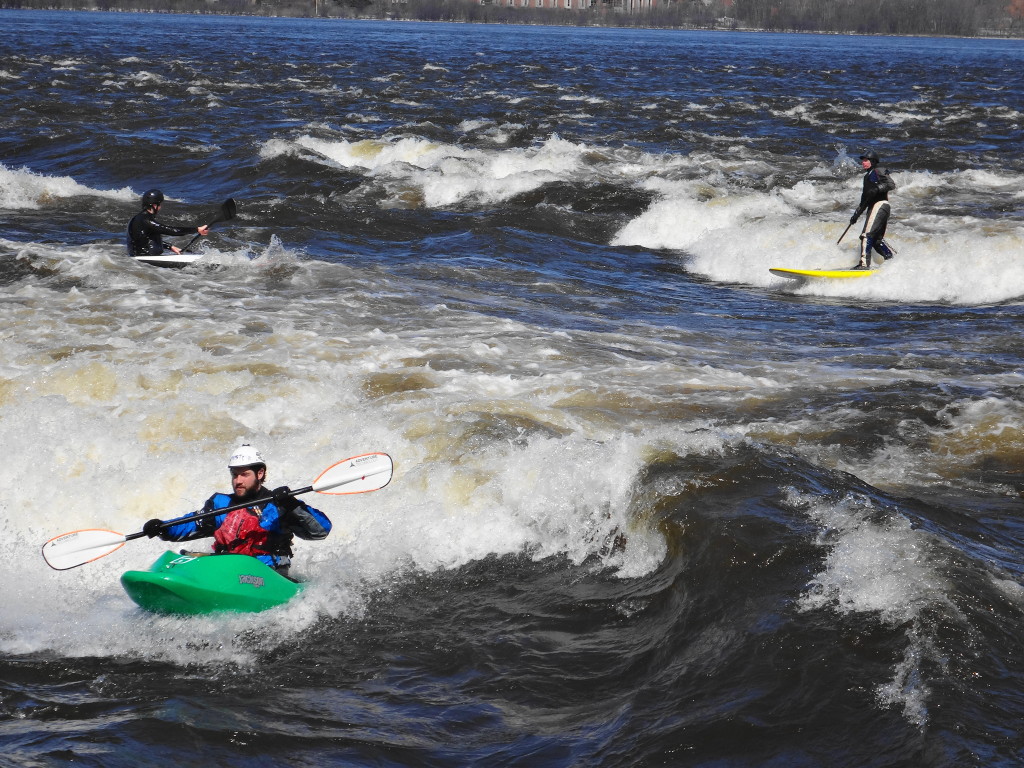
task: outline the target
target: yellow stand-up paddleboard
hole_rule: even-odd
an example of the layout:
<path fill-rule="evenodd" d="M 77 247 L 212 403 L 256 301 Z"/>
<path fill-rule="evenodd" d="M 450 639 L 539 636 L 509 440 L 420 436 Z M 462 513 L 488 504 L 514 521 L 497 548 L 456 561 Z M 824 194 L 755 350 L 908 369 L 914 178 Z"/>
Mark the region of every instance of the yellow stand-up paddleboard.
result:
<path fill-rule="evenodd" d="M 770 273 L 781 277 L 793 279 L 820 278 L 861 278 L 870 276 L 876 273 L 879 269 L 840 269 L 836 270 L 810 269 L 769 268 Z"/>

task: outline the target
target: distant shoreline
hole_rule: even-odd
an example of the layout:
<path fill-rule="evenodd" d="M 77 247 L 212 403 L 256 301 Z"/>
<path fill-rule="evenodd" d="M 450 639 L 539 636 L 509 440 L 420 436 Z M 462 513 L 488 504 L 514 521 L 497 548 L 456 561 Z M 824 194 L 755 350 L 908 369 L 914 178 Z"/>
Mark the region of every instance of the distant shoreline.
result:
<path fill-rule="evenodd" d="M 521 26 L 569 27 L 830 35 L 877 37 L 882 36 L 945 39 L 972 39 L 1015 40 L 1024 38 L 1024 20 L 998 19 L 1005 29 L 979 24 L 974 31 L 965 30 L 928 32 L 910 29 L 845 29 L 808 26 L 806 21 L 790 24 L 756 25 L 742 19 L 704 16 L 694 19 L 689 10 L 673 5 L 634 11 L 611 7 L 612 2 L 626 2 L 630 0 L 594 0 L 601 5 L 585 9 L 518 7 L 479 4 L 473 0 L 407 0 L 401 4 L 387 0 L 126 0 L 95 0 L 91 3 L 60 0 L 0 0 L 0 10 L 130 13 L 153 13 L 173 15 L 204 15 L 249 18 L 293 18 L 362 21 L 405 21 L 435 23 L 470 23 Z M 923 18 L 919 24 L 936 23 Z"/>

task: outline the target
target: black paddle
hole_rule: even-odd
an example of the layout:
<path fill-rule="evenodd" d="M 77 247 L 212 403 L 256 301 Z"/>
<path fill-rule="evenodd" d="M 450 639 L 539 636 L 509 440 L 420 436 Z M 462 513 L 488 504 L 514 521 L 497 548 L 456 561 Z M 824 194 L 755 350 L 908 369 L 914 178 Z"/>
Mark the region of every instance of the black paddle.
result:
<path fill-rule="evenodd" d="M 846 234 L 853 225 L 854 221 L 851 221 L 843 232 L 839 239 L 837 240 L 837 244 L 841 243 L 842 239 L 844 238 Z"/>
<path fill-rule="evenodd" d="M 236 213 L 236 204 L 234 199 L 230 198 L 222 202 L 220 213 L 209 222 L 210 225 L 216 223 L 233 219 Z M 198 234 L 181 250 L 182 253 L 187 252 L 194 243 L 202 236 Z"/>

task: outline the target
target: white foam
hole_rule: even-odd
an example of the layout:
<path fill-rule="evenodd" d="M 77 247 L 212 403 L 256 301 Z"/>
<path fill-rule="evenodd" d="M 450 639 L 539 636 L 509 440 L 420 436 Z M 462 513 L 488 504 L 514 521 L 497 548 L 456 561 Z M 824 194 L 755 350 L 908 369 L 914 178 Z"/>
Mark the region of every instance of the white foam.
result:
<path fill-rule="evenodd" d="M 11 169 L 0 163 L 0 208 L 13 210 L 24 209 L 37 209 L 49 203 L 65 198 L 77 196 L 90 196 L 118 200 L 135 200 L 139 195 L 128 187 L 117 190 L 96 190 L 80 184 L 70 177 L 56 177 L 37 174 L 28 169 Z"/>
<path fill-rule="evenodd" d="M 958 190 L 967 186 L 977 194 L 1016 194 L 1024 184 L 1024 178 L 1015 175 L 973 171 L 941 175 L 922 173 L 899 174 L 899 194 L 892 194 L 894 213 L 886 240 L 898 250 L 897 258 L 884 265 L 883 271 L 866 279 L 795 282 L 769 274 L 771 267 L 806 269 L 846 269 L 858 263 L 858 229 L 854 228 L 837 244 L 859 195 L 859 178 L 838 182 L 801 180 L 789 187 L 778 187 L 767 193 L 733 189 L 709 176 L 696 181 L 651 180 L 645 185 L 659 196 L 645 212 L 620 229 L 611 244 L 681 251 L 687 269 L 716 281 L 760 286 L 799 294 L 899 302 L 938 302 L 972 305 L 997 303 L 1024 298 L 1024 262 L 1015 256 L 1024 250 L 1024 226 L 1014 221 L 919 213 L 915 198 L 934 198 L 938 188 Z"/>
<path fill-rule="evenodd" d="M 797 606 L 803 611 L 831 610 L 843 614 L 866 614 L 892 628 L 907 626 L 904 658 L 894 667 L 894 679 L 877 687 L 876 696 L 881 704 L 901 707 L 906 718 L 920 727 L 926 724 L 930 685 L 922 670 L 926 660 L 932 668 L 942 667 L 942 656 L 935 647 L 929 615 L 938 612 L 959 616 L 959 611 L 948 596 L 954 589 L 943 574 L 938 543 L 924 531 L 914 529 L 907 518 L 885 511 L 876 510 L 868 499 L 851 494 L 838 501 L 791 492 L 788 501 L 809 516 L 820 528 L 818 543 L 828 549 L 822 570 L 811 579 Z"/>
<path fill-rule="evenodd" d="M 408 137 L 394 140 L 368 139 L 356 141 L 322 139 L 306 135 L 295 140 L 271 139 L 261 147 L 261 156 L 267 158 L 308 150 L 328 164 L 364 172 L 371 183 L 379 183 L 392 190 L 392 204 L 417 204 L 441 208 L 469 203 L 490 204 L 502 201 L 552 182 L 613 180 L 618 183 L 630 178 L 645 179 L 658 167 L 668 172 L 680 164 L 630 150 L 606 150 L 599 154 L 592 147 L 564 140 L 555 135 L 536 147 L 484 149 Z M 504 143 L 518 126 L 505 124 L 491 134 L 496 144 Z M 420 193 L 409 197 L 410 188 Z"/>
<path fill-rule="evenodd" d="M 28 584 L 24 593 L 0 595 L 5 624 L 0 647 L 9 652 L 55 651 L 64 655 L 138 655 L 183 663 L 221 661 L 247 665 L 257 653 L 244 641 L 249 627 L 261 626 L 271 647 L 323 614 L 359 616 L 372 585 L 403 571 L 454 568 L 488 556 L 518 553 L 599 564 L 624 577 L 648 573 L 666 554 L 661 534 L 633 518 L 631 503 L 650 439 L 576 418 L 555 403 L 589 390 L 564 347 L 574 342 L 565 334 L 448 310 L 437 327 L 423 327 L 419 298 L 409 303 L 388 277 L 304 260 L 276 241 L 259 254 L 207 254 L 227 266 L 214 272 L 157 270 L 124 263 L 116 246 L 74 249 L 21 245 L 27 257 L 74 281 L 76 288 L 29 280 L 0 302 L 1 327 L 33 327 L 32 333 L 0 336 L 0 437 L 9 458 L 0 482 L 0 576 Z M 257 443 L 268 457 L 271 484 L 305 485 L 336 460 L 373 450 L 387 450 L 396 461 L 396 477 L 382 491 L 349 497 L 310 497 L 336 524 L 324 542 L 296 542 L 297 569 L 311 581 L 309 592 L 287 606 L 259 617 L 153 618 L 136 610 L 117 585 L 121 571 L 147 567 L 168 545 L 142 538 L 95 562 L 58 574 L 44 565 L 39 548 L 47 539 L 84 526 L 133 533 L 150 517 L 168 519 L 200 507 L 210 492 L 227 487 L 226 455 L 243 438 Z M 389 295 L 388 321 L 366 306 L 367 297 Z M 604 378 L 631 381 L 630 363 L 615 363 Z M 431 369 L 440 349 L 460 357 L 460 365 Z M 536 358 L 544 375 L 511 376 Z M 693 367 L 690 378 L 718 377 L 723 373 Z M 261 290 L 271 269 L 279 289 L 271 294 Z M 678 374 L 678 365 L 666 364 L 665 377 Z"/>

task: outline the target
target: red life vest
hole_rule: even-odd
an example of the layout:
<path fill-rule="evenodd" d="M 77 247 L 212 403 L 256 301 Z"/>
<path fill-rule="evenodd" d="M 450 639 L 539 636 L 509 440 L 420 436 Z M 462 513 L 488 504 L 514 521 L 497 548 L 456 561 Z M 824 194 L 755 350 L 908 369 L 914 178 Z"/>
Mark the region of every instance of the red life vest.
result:
<path fill-rule="evenodd" d="M 269 553 L 267 546 L 269 534 L 261 525 L 259 512 L 258 508 L 251 508 L 236 509 L 229 513 L 223 523 L 219 526 L 214 535 L 215 541 L 214 550 L 219 553 L 243 554 L 252 556 Z"/>

